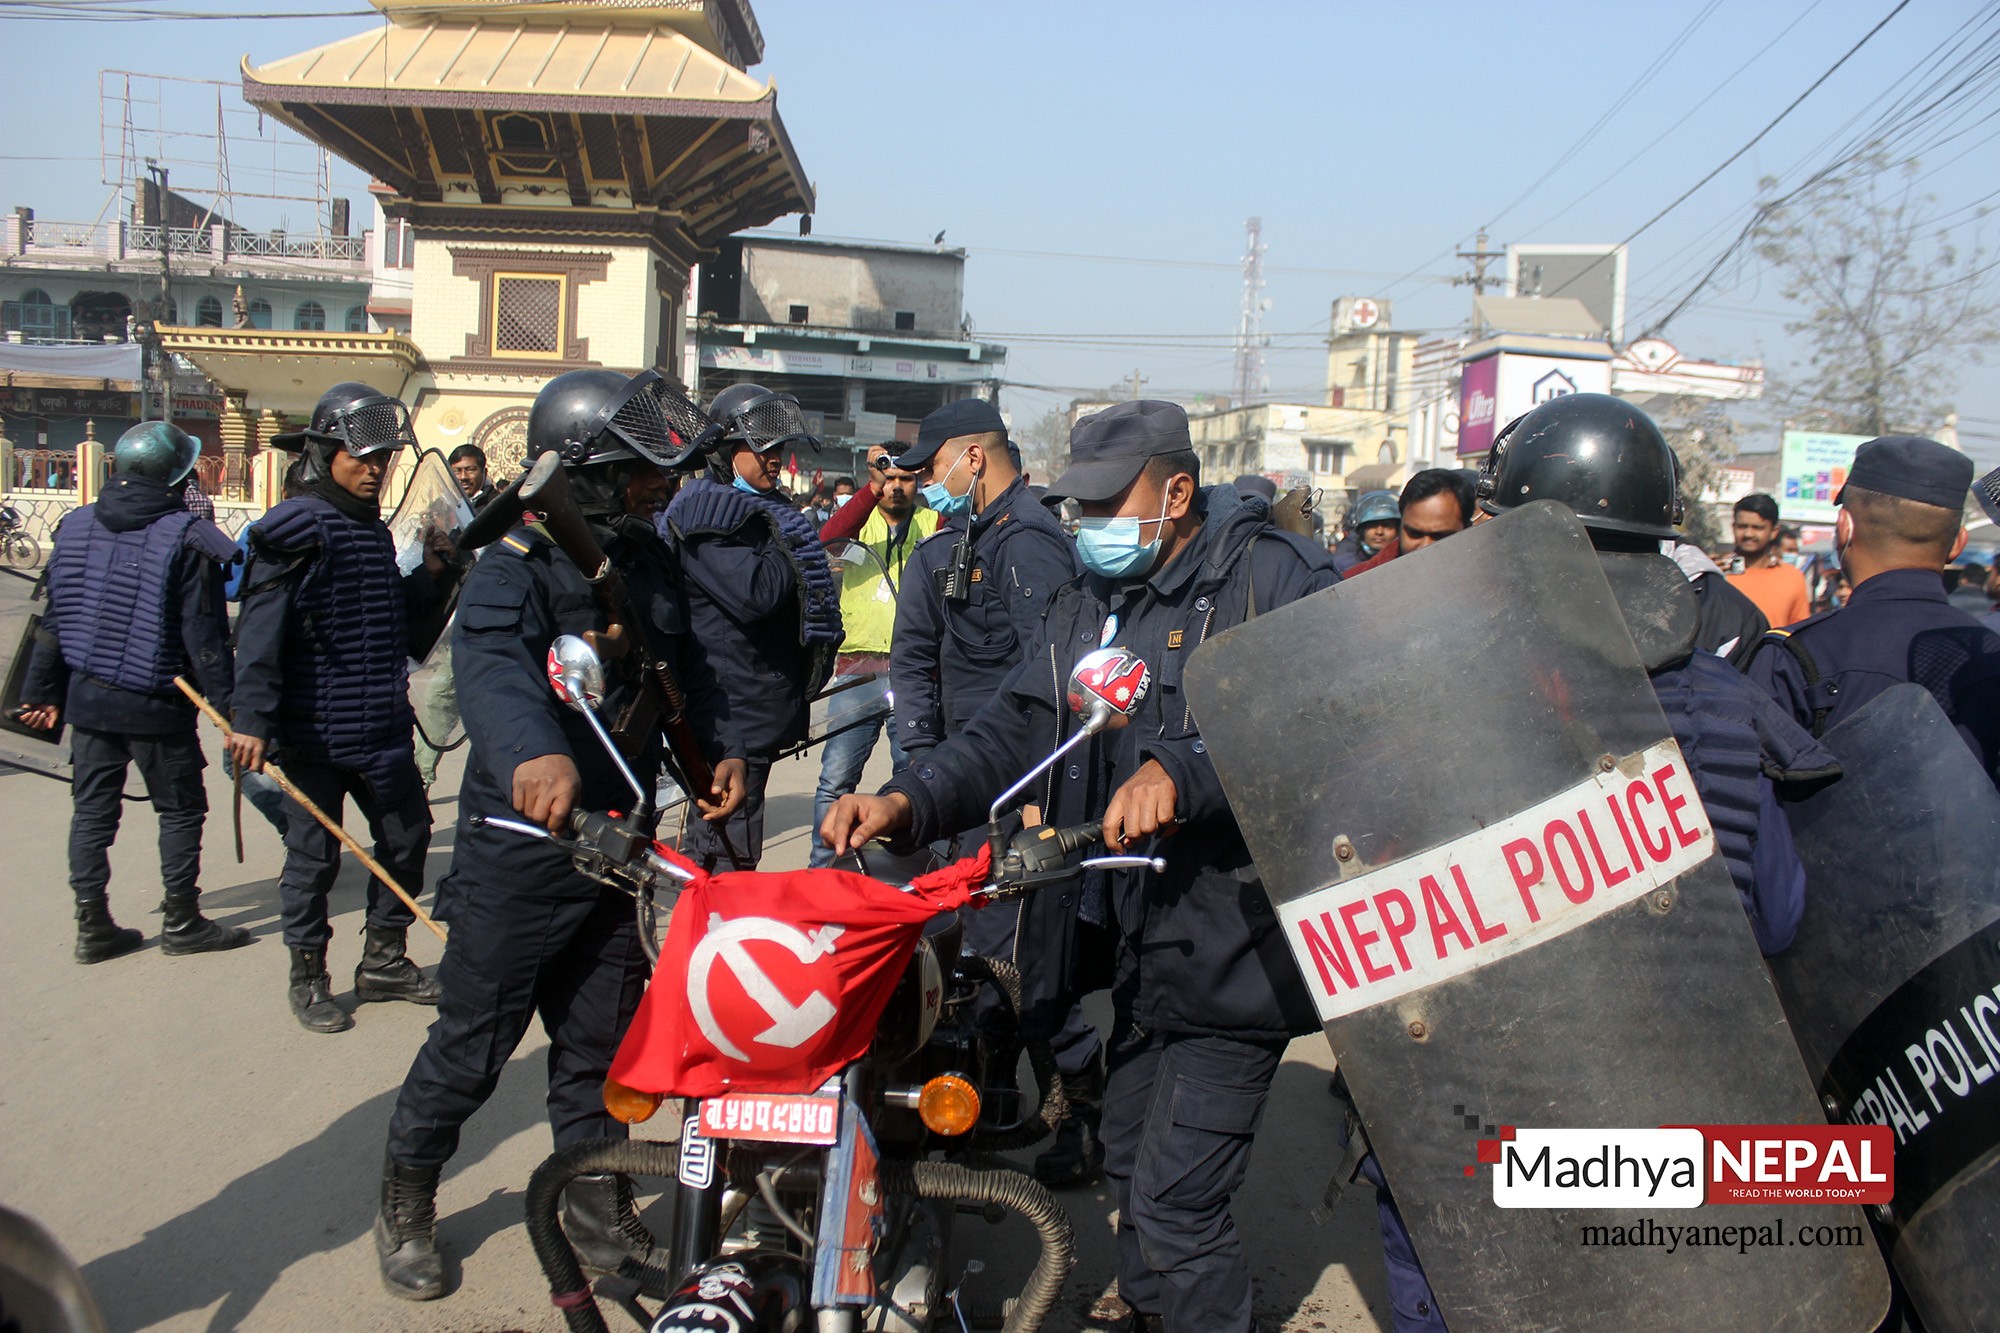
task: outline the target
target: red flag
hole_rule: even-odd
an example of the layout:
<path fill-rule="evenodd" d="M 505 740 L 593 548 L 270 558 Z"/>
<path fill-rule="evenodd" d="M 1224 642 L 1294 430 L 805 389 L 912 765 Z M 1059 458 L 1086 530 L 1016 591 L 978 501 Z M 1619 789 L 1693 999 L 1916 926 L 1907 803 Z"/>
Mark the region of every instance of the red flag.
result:
<path fill-rule="evenodd" d="M 982 854 L 918 879 L 907 893 L 862 875 L 827 868 L 784 873 L 732 872 L 694 878 L 676 904 L 654 976 L 612 1066 L 610 1077 L 630 1088 L 677 1097 L 710 1097 L 725 1092 L 808 1093 L 866 1051 L 887 1001 L 911 958 L 925 921 L 961 906 L 987 873 L 988 854 Z"/>
<path fill-rule="evenodd" d="M 801 469 L 795 452 L 788 455 L 788 461 L 787 470 L 792 477 L 796 478 L 800 474 Z"/>

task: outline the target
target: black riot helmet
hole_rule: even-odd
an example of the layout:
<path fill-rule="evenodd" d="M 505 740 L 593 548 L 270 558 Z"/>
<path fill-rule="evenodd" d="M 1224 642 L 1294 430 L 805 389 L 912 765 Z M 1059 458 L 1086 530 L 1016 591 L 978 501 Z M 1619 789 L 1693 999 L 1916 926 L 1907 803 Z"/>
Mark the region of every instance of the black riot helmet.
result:
<path fill-rule="evenodd" d="M 342 382 L 321 394 L 306 428 L 273 436 L 271 442 L 284 449 L 301 454 L 301 479 L 308 484 L 328 476 L 331 454 L 337 450 L 359 458 L 416 446 L 417 441 L 407 406 L 401 400 L 360 382 Z"/>
<path fill-rule="evenodd" d="M 796 397 L 774 392 L 753 382 L 730 386 L 714 395 L 706 414 L 713 423 L 710 443 L 743 443 L 762 455 L 787 444 L 806 444 L 817 452 L 821 441 L 811 433 Z"/>
<path fill-rule="evenodd" d="M 175 488 L 181 486 L 193 470 L 201 452 L 200 441 L 166 421 L 143 421 L 125 431 L 113 446 L 113 474 L 145 477 Z"/>
<path fill-rule="evenodd" d="M 1512 421 L 1496 439 L 1480 473 L 1477 489 L 1480 507 L 1491 515 L 1538 500 L 1555 500 L 1570 507 L 1593 533 L 1678 541 L 1676 526 L 1684 517 L 1678 461 L 1664 435 L 1650 417 L 1631 404 L 1610 395 L 1578 393 L 1552 398 Z"/>
<path fill-rule="evenodd" d="M 531 407 L 527 427 L 526 453 L 529 459 L 557 450 L 566 466 L 572 467 L 640 460 L 661 468 L 685 466 L 709 425 L 708 419 L 656 372 L 647 370 L 630 377 L 605 369 L 583 369 L 559 375 L 543 386 Z"/>

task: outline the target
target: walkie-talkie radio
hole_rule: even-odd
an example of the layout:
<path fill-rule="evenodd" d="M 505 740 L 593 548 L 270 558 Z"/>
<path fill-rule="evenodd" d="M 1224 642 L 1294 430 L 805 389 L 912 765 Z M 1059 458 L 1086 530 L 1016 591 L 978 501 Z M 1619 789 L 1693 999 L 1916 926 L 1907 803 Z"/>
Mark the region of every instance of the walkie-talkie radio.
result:
<path fill-rule="evenodd" d="M 940 596 L 946 601 L 963 603 L 969 600 L 973 569 L 973 561 L 971 535 L 968 530 L 954 545 L 948 565 L 933 573 Z"/>

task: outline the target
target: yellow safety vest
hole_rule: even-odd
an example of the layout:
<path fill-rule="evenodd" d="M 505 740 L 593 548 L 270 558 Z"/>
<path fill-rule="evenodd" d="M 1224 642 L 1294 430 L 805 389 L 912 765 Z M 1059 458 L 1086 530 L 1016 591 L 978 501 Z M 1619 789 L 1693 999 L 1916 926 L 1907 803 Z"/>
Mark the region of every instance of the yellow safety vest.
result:
<path fill-rule="evenodd" d="M 889 522 L 878 507 L 871 513 L 855 540 L 874 552 L 875 560 L 864 556 L 841 566 L 843 581 L 841 608 L 845 634 L 841 651 L 849 653 L 889 653 L 893 632 L 897 594 L 901 590 L 905 566 L 916 545 L 935 532 L 940 518 L 934 509 L 918 508 L 907 521 L 904 534 L 891 551 Z M 895 586 L 893 591 L 882 575 L 885 565 Z"/>

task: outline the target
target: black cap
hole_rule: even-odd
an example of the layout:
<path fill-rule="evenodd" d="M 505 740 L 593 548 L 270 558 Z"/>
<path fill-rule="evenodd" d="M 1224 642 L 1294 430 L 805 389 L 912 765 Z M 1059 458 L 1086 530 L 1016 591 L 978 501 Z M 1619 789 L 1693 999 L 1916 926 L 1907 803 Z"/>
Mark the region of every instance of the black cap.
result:
<path fill-rule="evenodd" d="M 924 417 L 919 426 L 917 443 L 895 460 L 897 468 L 911 471 L 928 462 L 947 441 L 964 436 L 992 432 L 1005 433 L 1006 425 L 993 403 L 977 398 L 969 398 L 945 404 Z"/>
<path fill-rule="evenodd" d="M 1232 486 L 1239 494 L 1260 496 L 1267 501 L 1275 502 L 1277 495 L 1276 483 L 1269 478 L 1258 474 L 1241 474 L 1234 479 Z"/>
<path fill-rule="evenodd" d="M 1974 464 L 1963 454 L 1934 440 L 1912 436 L 1890 436 L 1873 439 L 1859 446 L 1841 493 L 1834 498 L 1841 504 L 1847 485 L 1956 511 L 1962 509 L 1974 476 Z"/>
<path fill-rule="evenodd" d="M 1070 466 L 1049 488 L 1048 497 L 1094 502 L 1114 498 L 1137 478 L 1150 457 L 1191 450 L 1192 446 L 1185 409 L 1171 402 L 1144 399 L 1124 402 L 1081 419 L 1071 431 Z"/>

